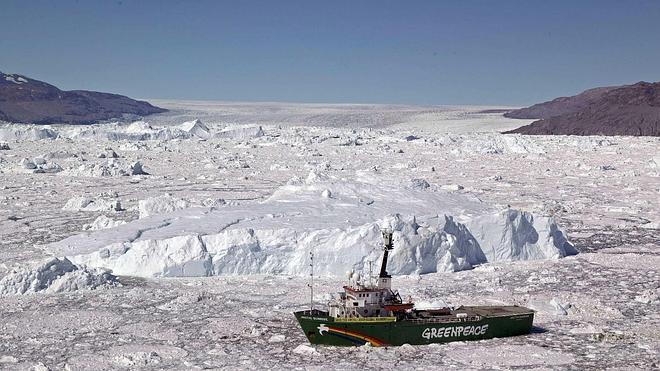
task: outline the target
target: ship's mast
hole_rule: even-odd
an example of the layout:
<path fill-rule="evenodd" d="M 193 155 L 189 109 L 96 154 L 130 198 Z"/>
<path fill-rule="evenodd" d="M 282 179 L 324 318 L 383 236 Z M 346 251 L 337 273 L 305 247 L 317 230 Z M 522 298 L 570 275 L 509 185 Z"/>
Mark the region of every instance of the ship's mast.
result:
<path fill-rule="evenodd" d="M 313 297 L 314 297 L 313 289 L 314 279 L 314 256 L 313 251 L 310 251 L 310 265 L 311 269 L 310 276 L 310 282 L 308 285 L 310 289 L 310 315 L 314 314 L 313 313 L 314 305 Z"/>
<path fill-rule="evenodd" d="M 382 234 L 384 242 L 384 251 L 379 278 L 388 278 L 392 277 L 387 273 L 387 265 L 388 255 L 389 251 L 393 249 L 392 231 L 388 229 L 384 229 L 386 230 L 382 230 Z"/>
<path fill-rule="evenodd" d="M 374 286 L 373 283 L 372 265 L 372 261 L 369 261 L 369 279 L 368 283 L 369 287 L 373 287 Z"/>

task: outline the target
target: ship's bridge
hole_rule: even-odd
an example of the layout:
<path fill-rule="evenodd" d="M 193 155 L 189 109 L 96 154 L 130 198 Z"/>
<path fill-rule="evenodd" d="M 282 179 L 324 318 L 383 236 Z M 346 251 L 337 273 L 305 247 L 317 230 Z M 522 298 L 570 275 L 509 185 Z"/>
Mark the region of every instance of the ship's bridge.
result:
<path fill-rule="evenodd" d="M 413 307 L 413 302 L 403 303 L 399 293 L 391 290 L 391 281 L 392 277 L 387 272 L 387 263 L 388 253 L 393 247 L 391 231 L 383 231 L 384 245 L 384 252 L 379 277 L 371 277 L 365 282 L 362 281 L 360 275 L 352 272 L 349 273 L 349 285 L 343 286 L 344 292 L 339 292 L 339 298 L 329 303 L 329 315 L 337 319 L 356 318 L 392 318 L 395 314 L 403 312 Z"/>

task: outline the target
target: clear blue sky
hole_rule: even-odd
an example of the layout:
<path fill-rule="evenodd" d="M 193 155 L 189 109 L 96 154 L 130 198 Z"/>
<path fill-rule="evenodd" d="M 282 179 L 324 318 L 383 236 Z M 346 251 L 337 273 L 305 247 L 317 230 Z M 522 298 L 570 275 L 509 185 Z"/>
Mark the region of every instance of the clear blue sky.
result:
<path fill-rule="evenodd" d="M 44 80 L 65 89 L 84 89 L 115 92 L 134 97 L 250 101 L 525 105 L 597 86 L 660 80 L 660 1 L 546 1 L 385 1 L 310 1 L 183 1 L 3 0 L 0 6 L 0 70 Z"/>

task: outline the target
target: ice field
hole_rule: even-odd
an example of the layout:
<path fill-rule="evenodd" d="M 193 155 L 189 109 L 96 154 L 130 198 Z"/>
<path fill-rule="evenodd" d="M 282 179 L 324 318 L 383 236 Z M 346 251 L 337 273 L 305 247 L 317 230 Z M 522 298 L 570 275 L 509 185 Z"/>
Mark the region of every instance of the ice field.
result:
<path fill-rule="evenodd" d="M 503 135 L 499 133 L 531 122 L 503 118 L 498 107 L 441 107 L 156 101 L 152 102 L 172 111 L 143 119 L 89 126 L 58 126 L 0 125 L 0 369 L 280 369 L 433 368 L 480 369 L 652 369 L 660 366 L 660 139 L 644 137 L 566 137 Z M 537 310 L 534 332 L 528 336 L 427 346 L 338 348 L 309 346 L 291 312 L 308 307 L 308 252 L 317 256 L 315 300 L 321 305 L 344 284 L 346 270 L 367 272 L 369 261 L 377 265 L 381 254 L 379 229 L 385 227 L 395 230 L 395 250 L 389 258 L 394 287 L 422 304 L 443 300 L 452 304 L 521 304 Z"/>

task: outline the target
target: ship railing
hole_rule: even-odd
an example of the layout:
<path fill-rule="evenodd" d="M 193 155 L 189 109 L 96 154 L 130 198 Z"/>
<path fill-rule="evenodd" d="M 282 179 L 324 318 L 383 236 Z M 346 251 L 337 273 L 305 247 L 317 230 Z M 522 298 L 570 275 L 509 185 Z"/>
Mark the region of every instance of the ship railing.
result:
<path fill-rule="evenodd" d="M 396 317 L 336 317 L 334 322 L 394 322 L 396 321 Z"/>
<path fill-rule="evenodd" d="M 482 320 L 480 316 L 469 316 L 471 317 L 459 318 L 420 318 L 410 319 L 411 322 L 416 323 L 453 323 L 470 322 Z"/>

